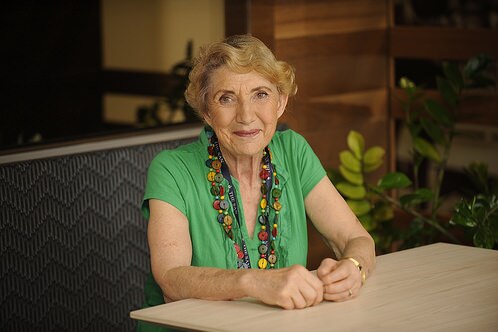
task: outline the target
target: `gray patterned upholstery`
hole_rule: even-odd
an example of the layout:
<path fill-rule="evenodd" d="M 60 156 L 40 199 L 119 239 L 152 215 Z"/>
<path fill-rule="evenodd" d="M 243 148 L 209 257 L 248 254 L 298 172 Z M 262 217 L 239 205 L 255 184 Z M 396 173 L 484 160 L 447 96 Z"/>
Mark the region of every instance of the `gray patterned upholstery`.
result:
<path fill-rule="evenodd" d="M 186 139 L 177 141 L 151 144 L 0 165 L 0 281 L 1 285 L 0 302 L 0 331 L 23 331 L 32 330 L 51 331 L 129 331 L 134 329 L 136 323 L 129 318 L 129 311 L 140 308 L 143 303 L 143 284 L 149 269 L 149 259 L 146 238 L 146 222 L 140 214 L 140 205 L 146 178 L 146 169 L 152 158 L 162 149 L 170 149 L 193 140 Z"/>

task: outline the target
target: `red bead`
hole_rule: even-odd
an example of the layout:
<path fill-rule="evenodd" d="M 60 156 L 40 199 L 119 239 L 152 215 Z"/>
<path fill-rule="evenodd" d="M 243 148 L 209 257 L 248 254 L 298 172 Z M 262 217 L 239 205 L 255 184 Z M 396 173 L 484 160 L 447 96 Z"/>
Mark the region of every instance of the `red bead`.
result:
<path fill-rule="evenodd" d="M 260 178 L 264 180 L 265 179 L 267 179 L 270 175 L 269 171 L 267 170 L 262 170 L 260 173 Z"/>
<path fill-rule="evenodd" d="M 224 188 L 222 185 L 220 188 L 220 196 L 223 196 L 224 194 Z"/>
<path fill-rule="evenodd" d="M 258 236 L 259 240 L 264 241 L 266 241 L 268 238 L 268 233 L 265 231 L 260 231 L 258 234 Z"/>
<path fill-rule="evenodd" d="M 278 232 L 276 227 L 275 226 L 272 230 L 272 236 L 275 237 L 277 236 Z"/>

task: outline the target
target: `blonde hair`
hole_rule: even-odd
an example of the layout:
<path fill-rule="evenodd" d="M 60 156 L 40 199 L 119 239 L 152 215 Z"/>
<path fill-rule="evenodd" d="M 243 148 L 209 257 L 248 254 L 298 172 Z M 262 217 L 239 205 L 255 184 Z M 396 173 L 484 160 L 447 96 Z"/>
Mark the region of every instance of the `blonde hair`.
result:
<path fill-rule="evenodd" d="M 210 75 L 218 68 L 225 66 L 230 70 L 239 73 L 246 73 L 255 71 L 277 86 L 279 93 L 290 96 L 294 96 L 297 91 L 297 85 L 295 81 L 295 72 L 293 67 L 284 61 L 278 61 L 268 47 L 258 39 L 249 35 L 234 35 L 221 42 L 216 42 L 201 48 L 199 55 L 193 60 L 193 68 L 189 75 L 189 83 L 185 93 L 185 97 L 189 105 L 200 115 L 207 112 L 207 97 L 209 91 Z"/>

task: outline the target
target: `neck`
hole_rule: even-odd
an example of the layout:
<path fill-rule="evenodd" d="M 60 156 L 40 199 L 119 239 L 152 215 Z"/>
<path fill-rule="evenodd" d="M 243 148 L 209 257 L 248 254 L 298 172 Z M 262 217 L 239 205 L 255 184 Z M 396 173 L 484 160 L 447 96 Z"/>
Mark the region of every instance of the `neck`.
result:
<path fill-rule="evenodd" d="M 250 156 L 237 157 L 230 154 L 226 151 L 220 145 L 220 148 L 231 175 L 238 180 L 241 185 L 247 185 L 251 186 L 255 185 L 260 186 L 261 179 L 259 178 L 259 174 L 261 170 L 261 160 L 263 155 L 263 151 L 256 155 Z"/>

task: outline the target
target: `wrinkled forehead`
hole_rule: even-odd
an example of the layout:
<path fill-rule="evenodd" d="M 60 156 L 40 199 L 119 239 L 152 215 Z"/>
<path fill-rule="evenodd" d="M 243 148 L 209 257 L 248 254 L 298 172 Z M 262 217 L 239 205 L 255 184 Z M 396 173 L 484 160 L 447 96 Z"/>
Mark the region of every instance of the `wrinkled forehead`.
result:
<path fill-rule="evenodd" d="M 234 71 L 225 66 L 214 70 L 210 78 L 208 94 L 212 95 L 220 91 L 245 92 L 249 92 L 259 87 L 264 87 L 277 92 L 277 86 L 270 81 L 260 73 L 254 70 L 243 72 Z"/>

